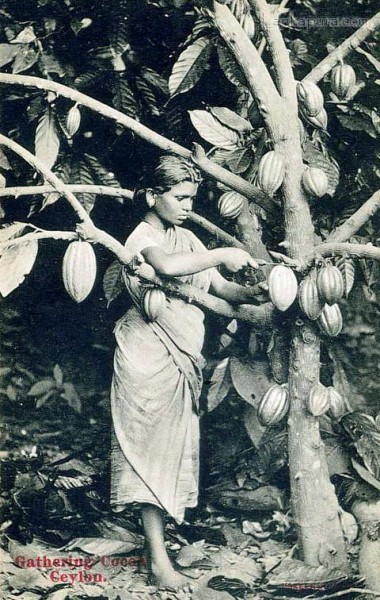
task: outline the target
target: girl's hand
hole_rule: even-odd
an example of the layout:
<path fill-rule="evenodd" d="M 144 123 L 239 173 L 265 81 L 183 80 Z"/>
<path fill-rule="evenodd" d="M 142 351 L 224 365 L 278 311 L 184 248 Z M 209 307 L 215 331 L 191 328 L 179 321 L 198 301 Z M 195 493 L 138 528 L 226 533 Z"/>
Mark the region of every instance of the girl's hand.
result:
<path fill-rule="evenodd" d="M 254 269 L 258 269 L 259 267 L 258 263 L 245 251 L 237 248 L 224 248 L 220 249 L 221 257 L 221 262 L 227 269 L 233 273 L 236 273 L 244 267 L 249 266 L 253 267 Z"/>

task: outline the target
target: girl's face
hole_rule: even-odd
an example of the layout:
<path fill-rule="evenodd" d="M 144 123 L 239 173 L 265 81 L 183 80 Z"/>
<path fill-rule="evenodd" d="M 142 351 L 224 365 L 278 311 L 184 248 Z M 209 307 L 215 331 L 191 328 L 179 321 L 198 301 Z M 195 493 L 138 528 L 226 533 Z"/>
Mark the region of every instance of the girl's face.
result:
<path fill-rule="evenodd" d="M 192 210 L 193 202 L 197 192 L 198 186 L 197 184 L 190 181 L 184 181 L 175 185 L 165 192 L 163 193 L 154 195 L 155 203 L 153 209 L 155 212 L 164 223 L 168 223 L 172 225 L 180 225 L 188 218 L 188 213 Z"/>

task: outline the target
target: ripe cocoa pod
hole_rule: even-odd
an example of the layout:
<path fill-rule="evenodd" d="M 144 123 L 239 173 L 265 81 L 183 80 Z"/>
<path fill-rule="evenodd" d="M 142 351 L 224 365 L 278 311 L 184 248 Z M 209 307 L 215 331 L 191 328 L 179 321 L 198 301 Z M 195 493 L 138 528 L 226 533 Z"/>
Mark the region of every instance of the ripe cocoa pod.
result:
<path fill-rule="evenodd" d="M 336 267 L 339 269 L 342 275 L 344 286 L 344 294 L 347 299 L 349 294 L 353 287 L 355 278 L 355 267 L 352 259 L 342 257 L 337 259 L 335 263 Z"/>
<path fill-rule="evenodd" d="M 277 265 L 271 269 L 268 279 L 269 296 L 272 302 L 277 309 L 283 312 L 287 310 L 293 303 L 297 296 L 298 286 L 297 280 L 292 269 L 283 265 Z"/>
<path fill-rule="evenodd" d="M 300 284 L 298 297 L 299 305 L 308 318 L 315 321 L 321 314 L 323 306 L 319 297 L 316 281 L 316 274 L 313 270 Z"/>
<path fill-rule="evenodd" d="M 270 151 L 261 158 L 258 169 L 257 180 L 258 185 L 263 191 L 269 195 L 273 195 L 281 185 L 283 181 L 285 172 L 285 167 L 284 158 L 282 154 L 276 151 Z"/>
<path fill-rule="evenodd" d="M 329 408 L 329 393 L 326 387 L 319 383 L 312 387 L 306 400 L 306 406 L 309 413 L 316 417 L 320 416 L 326 413 Z"/>
<path fill-rule="evenodd" d="M 279 385 L 275 384 L 269 388 L 269 390 L 265 393 L 260 402 L 258 407 L 257 414 L 259 422 L 264 426 L 274 425 L 280 422 L 286 415 L 289 409 L 289 403 L 288 392 L 286 384 Z"/>
<path fill-rule="evenodd" d="M 94 251 L 90 243 L 83 241 L 74 241 L 69 244 L 64 256 L 62 267 L 62 272 L 64 287 L 71 298 L 78 303 L 82 302 L 90 293 L 94 285 L 97 271 L 96 258 Z"/>
<path fill-rule="evenodd" d="M 69 111 L 67 115 L 66 124 L 66 128 L 67 134 L 71 137 L 75 135 L 78 130 L 80 126 L 81 120 L 81 114 L 77 104 L 75 104 Z"/>
<path fill-rule="evenodd" d="M 356 75 L 354 70 L 352 66 L 346 64 L 342 64 L 337 66 L 332 70 L 331 77 L 331 87 L 332 91 L 337 97 L 341 99 L 345 99 L 350 96 L 355 85 L 356 81 Z"/>
<path fill-rule="evenodd" d="M 314 117 L 323 109 L 324 101 L 323 95 L 319 87 L 315 84 L 309 81 L 305 81 L 297 84 L 297 95 L 300 103 L 304 112 L 310 117 Z"/>
<path fill-rule="evenodd" d="M 302 184 L 306 192 L 311 196 L 321 197 L 325 195 L 328 189 L 328 180 L 326 174 L 321 169 L 313 167 L 306 167 L 302 175 Z"/>
<path fill-rule="evenodd" d="M 344 291 L 344 284 L 342 275 L 339 269 L 329 263 L 328 263 L 320 269 L 317 275 L 317 287 L 319 296 L 321 301 L 330 305 L 334 305 L 342 299 Z"/>
<path fill-rule="evenodd" d="M 341 332 L 343 325 L 343 320 L 341 312 L 338 304 L 331 305 L 325 304 L 322 310 L 322 312 L 318 320 L 319 324 L 321 328 L 325 333 L 331 337 L 335 337 Z"/>
<path fill-rule="evenodd" d="M 245 201 L 245 197 L 234 191 L 230 191 L 224 193 L 219 199 L 218 204 L 218 208 L 221 216 L 225 218 L 236 219 L 240 214 L 243 208 Z"/>
<path fill-rule="evenodd" d="M 347 411 L 347 407 L 344 399 L 342 395 L 335 390 L 334 387 L 329 387 L 327 388 L 329 396 L 329 405 L 328 414 L 333 418 L 339 420 Z"/>
<path fill-rule="evenodd" d="M 145 316 L 149 321 L 155 321 L 161 317 L 165 309 L 166 302 L 166 298 L 165 294 L 162 290 L 155 288 L 149 289 L 144 293 L 142 301 L 142 309 Z"/>
<path fill-rule="evenodd" d="M 302 111 L 302 114 L 306 120 L 307 121 L 316 128 L 319 128 L 325 130 L 327 129 L 328 117 L 326 110 L 323 107 L 322 110 L 315 116 L 311 116 Z"/>

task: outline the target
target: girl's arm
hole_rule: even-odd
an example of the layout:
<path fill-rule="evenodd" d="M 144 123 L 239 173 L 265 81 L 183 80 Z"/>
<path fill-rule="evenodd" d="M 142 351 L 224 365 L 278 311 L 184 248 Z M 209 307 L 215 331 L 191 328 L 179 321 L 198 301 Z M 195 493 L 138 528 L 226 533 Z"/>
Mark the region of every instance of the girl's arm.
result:
<path fill-rule="evenodd" d="M 214 267 L 224 265 L 230 272 L 236 272 L 245 266 L 251 265 L 254 268 L 259 268 L 257 263 L 246 251 L 236 248 L 221 248 L 199 252 L 181 252 L 168 254 L 157 246 L 146 247 L 141 253 L 146 262 L 150 264 L 158 274 L 166 276 L 180 276 L 189 275 Z"/>
<path fill-rule="evenodd" d="M 215 295 L 231 303 L 235 303 L 239 304 L 250 303 L 254 300 L 258 302 L 262 301 L 262 296 L 266 295 L 264 291 L 258 292 L 257 289 L 253 290 L 252 288 L 243 286 L 227 280 L 216 270 L 213 273 L 211 281 L 211 292 Z"/>

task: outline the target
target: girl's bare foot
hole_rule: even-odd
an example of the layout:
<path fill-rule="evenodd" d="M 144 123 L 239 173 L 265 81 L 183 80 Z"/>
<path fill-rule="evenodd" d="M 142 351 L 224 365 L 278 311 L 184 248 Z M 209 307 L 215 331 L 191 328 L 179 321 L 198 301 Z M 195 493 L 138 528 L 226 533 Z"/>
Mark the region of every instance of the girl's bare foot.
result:
<path fill-rule="evenodd" d="M 164 564 L 156 565 L 152 563 L 150 580 L 152 584 L 157 586 L 158 588 L 173 591 L 183 590 L 185 592 L 192 592 L 192 585 L 188 577 L 182 575 L 175 570 L 170 563 L 165 565 Z"/>

